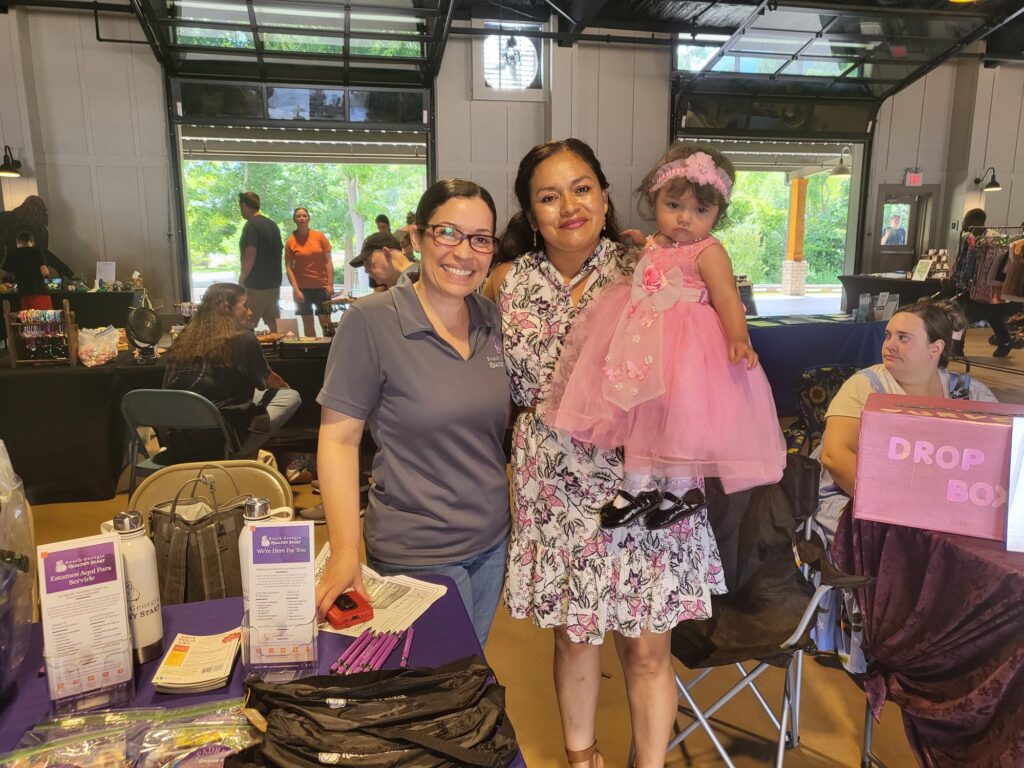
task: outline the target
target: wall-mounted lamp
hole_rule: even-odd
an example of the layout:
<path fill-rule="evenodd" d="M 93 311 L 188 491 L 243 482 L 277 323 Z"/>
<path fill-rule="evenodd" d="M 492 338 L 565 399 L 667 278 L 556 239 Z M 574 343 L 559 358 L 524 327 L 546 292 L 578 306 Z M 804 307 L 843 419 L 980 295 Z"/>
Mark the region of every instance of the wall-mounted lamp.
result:
<path fill-rule="evenodd" d="M 974 179 L 974 185 L 981 185 L 988 172 L 991 171 L 991 180 L 983 187 L 982 192 L 992 192 L 1001 191 L 1002 187 L 996 178 L 994 167 L 989 167 L 980 177 Z"/>
<path fill-rule="evenodd" d="M 12 153 L 10 146 L 4 145 L 3 163 L 0 166 L 0 177 L 20 177 L 21 162 L 14 159 Z"/>
<path fill-rule="evenodd" d="M 844 157 L 848 152 L 852 162 L 852 151 L 850 147 L 846 146 L 841 151 L 837 165 L 830 171 L 830 176 L 851 176 L 851 170 L 848 164 L 844 161 Z"/>

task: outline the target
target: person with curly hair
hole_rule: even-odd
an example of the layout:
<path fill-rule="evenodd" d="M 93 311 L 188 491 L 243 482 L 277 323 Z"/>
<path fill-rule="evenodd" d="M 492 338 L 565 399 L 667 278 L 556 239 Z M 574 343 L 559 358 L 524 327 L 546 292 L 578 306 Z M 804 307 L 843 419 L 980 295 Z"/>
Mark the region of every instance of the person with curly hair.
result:
<path fill-rule="evenodd" d="M 195 315 L 168 352 L 169 364 L 163 383 L 164 388 L 189 390 L 204 396 L 216 405 L 235 434 L 238 448 L 235 455 L 242 457 L 254 455 L 270 436 L 278 432 L 301 405 L 301 396 L 270 368 L 252 331 L 252 313 L 248 307 L 246 289 L 234 283 L 215 283 L 208 288 Z"/>

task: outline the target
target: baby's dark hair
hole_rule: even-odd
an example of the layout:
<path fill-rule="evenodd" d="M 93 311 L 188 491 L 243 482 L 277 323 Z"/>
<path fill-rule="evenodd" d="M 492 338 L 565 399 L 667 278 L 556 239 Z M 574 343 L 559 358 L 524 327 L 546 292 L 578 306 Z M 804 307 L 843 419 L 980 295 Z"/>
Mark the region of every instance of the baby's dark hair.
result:
<path fill-rule="evenodd" d="M 684 160 L 688 157 L 699 152 L 708 154 L 717 166 L 726 173 L 731 181 L 735 183 L 736 173 L 732 163 L 725 155 L 710 146 L 692 143 L 679 142 L 671 146 L 644 178 L 635 192 L 638 198 L 638 209 L 643 217 L 652 221 L 655 217 L 655 203 L 658 192 L 662 191 L 674 198 L 680 197 L 688 191 L 692 191 L 697 200 L 704 206 L 716 205 L 719 209 L 715 225 L 721 222 L 725 216 L 729 203 L 718 189 L 708 184 L 698 184 L 682 176 L 672 178 L 656 192 L 652 190 L 655 178 L 663 166 L 674 161 Z"/>

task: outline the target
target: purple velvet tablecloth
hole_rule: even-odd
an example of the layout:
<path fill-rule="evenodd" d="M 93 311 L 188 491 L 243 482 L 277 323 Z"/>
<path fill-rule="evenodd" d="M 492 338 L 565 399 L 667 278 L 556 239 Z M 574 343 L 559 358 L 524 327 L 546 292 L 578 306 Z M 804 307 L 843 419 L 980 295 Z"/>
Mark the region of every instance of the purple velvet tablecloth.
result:
<path fill-rule="evenodd" d="M 848 572 L 876 576 L 874 585 L 857 591 L 864 622 L 864 650 L 870 666 L 865 688 L 877 713 L 887 697 L 901 708 L 909 743 L 923 766 L 1007 768 L 1024 766 L 1024 554 L 1008 552 L 1000 542 L 852 519 L 848 509 L 841 519 L 832 550 L 837 566 Z"/>
<path fill-rule="evenodd" d="M 410 662 L 413 666 L 436 666 L 475 654 L 484 656 L 454 582 L 444 577 L 426 576 L 422 579 L 447 586 L 447 593 L 432 605 L 416 622 Z M 26 731 L 48 714 L 50 707 L 45 678 L 39 675 L 42 659 L 42 625 L 33 626 L 32 648 L 19 671 L 15 689 L 0 703 L 0 753 L 12 750 Z M 166 645 L 179 632 L 198 635 L 216 634 L 240 625 L 242 613 L 241 597 L 164 607 L 163 614 Z M 187 695 L 169 695 L 156 692 L 150 681 L 159 664 L 159 659 L 136 668 L 136 697 L 125 707 L 179 707 L 238 697 L 243 693 L 241 664 L 237 661 L 228 687 L 206 693 Z M 321 673 L 327 673 L 330 666 L 353 639 L 330 632 L 321 632 L 319 636 L 319 664 Z M 397 668 L 400 654 L 395 653 L 385 668 Z M 520 756 L 513 765 L 525 766 Z"/>

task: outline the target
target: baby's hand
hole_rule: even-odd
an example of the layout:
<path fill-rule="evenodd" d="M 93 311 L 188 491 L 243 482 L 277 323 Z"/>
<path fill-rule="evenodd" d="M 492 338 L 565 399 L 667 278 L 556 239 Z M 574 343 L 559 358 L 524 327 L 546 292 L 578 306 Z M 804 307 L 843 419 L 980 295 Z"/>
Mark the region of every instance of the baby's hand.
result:
<path fill-rule="evenodd" d="M 752 348 L 748 340 L 729 343 L 729 361 L 734 364 L 738 363 L 742 360 L 746 361 L 748 371 L 757 366 L 758 362 L 758 355 Z"/>

